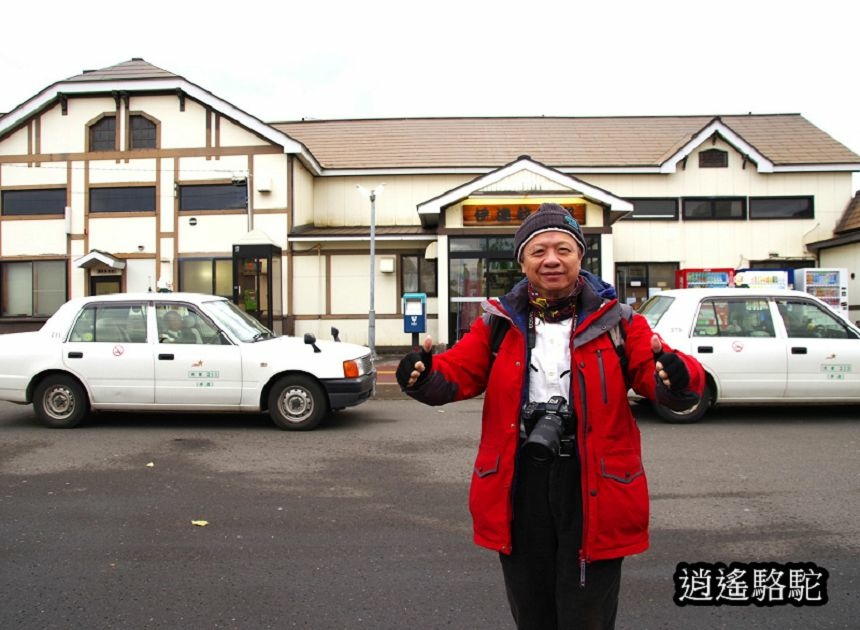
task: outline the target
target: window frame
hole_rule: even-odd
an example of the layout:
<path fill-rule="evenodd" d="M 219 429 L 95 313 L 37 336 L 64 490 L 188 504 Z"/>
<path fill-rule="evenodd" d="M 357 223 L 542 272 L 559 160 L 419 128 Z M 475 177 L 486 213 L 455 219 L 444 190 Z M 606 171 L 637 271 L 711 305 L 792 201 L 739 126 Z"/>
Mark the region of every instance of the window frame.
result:
<path fill-rule="evenodd" d="M 634 209 L 632 213 L 624 217 L 624 220 L 637 220 L 642 221 L 646 220 L 665 221 L 678 221 L 680 214 L 680 206 L 678 197 L 629 197 L 625 199 L 634 205 Z M 670 202 L 674 207 L 672 215 L 636 215 L 636 202 Z"/>
<path fill-rule="evenodd" d="M 159 121 L 141 112 L 130 112 L 128 118 L 128 125 L 126 133 L 126 142 L 128 150 L 149 150 L 159 148 L 160 141 L 159 126 Z M 135 142 L 134 125 L 134 120 L 142 120 L 152 124 L 152 146 L 136 146 Z"/>
<path fill-rule="evenodd" d="M 422 253 L 408 253 L 400 255 L 399 259 L 400 267 L 400 285 L 404 293 L 410 292 L 423 293 L 428 297 L 437 297 L 439 280 L 438 273 L 438 259 L 426 259 Z M 414 258 L 417 262 L 416 266 L 417 270 L 417 291 L 408 291 L 406 288 L 406 281 L 404 276 L 406 269 L 405 259 Z M 433 289 L 429 291 L 424 282 L 424 271 L 430 265 L 432 265 L 433 275 Z"/>
<path fill-rule="evenodd" d="M 237 184 L 230 182 L 207 182 L 178 184 L 177 194 L 178 200 L 178 208 L 179 212 L 247 212 L 248 206 L 248 192 L 247 180 Z M 194 190 L 198 192 L 206 188 L 211 189 L 214 195 L 216 189 L 228 189 L 236 191 L 244 190 L 244 194 L 241 205 L 236 204 L 223 206 L 213 205 L 205 207 L 184 207 L 188 199 L 183 195 L 187 191 Z M 237 192 L 236 201 L 240 198 Z"/>
<path fill-rule="evenodd" d="M 29 217 L 40 216 L 53 216 L 58 215 L 65 216 L 65 209 L 68 204 L 68 193 L 66 187 L 48 187 L 46 188 L 9 189 L 0 192 L 0 207 L 2 216 L 25 216 Z M 14 211 L 10 212 L 8 208 L 9 201 L 8 197 L 19 195 L 23 197 L 30 195 L 46 194 L 44 193 L 62 193 L 62 206 L 49 211 L 30 212 L 24 211 Z M 56 203 L 59 199 L 53 199 L 50 204 Z M 28 200 L 18 200 L 26 202 Z"/>
<path fill-rule="evenodd" d="M 721 168 L 728 168 L 729 164 L 728 156 L 729 152 L 725 150 L 716 148 L 713 148 L 704 150 L 698 152 L 698 164 L 700 169 Z M 709 159 L 716 156 L 720 157 L 719 161 Z"/>
<path fill-rule="evenodd" d="M 59 307 L 67 301 L 69 296 L 69 271 L 67 261 L 62 259 L 48 259 L 46 260 L 22 260 L 0 261 L 0 300 L 0 318 L 47 318 L 53 315 Z M 39 302 L 38 291 L 45 291 L 36 286 L 37 271 L 36 266 L 47 263 L 52 263 L 63 266 L 62 280 L 63 288 L 56 309 L 50 312 L 36 312 Z M 5 271 L 8 265 L 30 265 L 30 273 L 29 290 L 30 294 L 29 305 L 29 313 L 7 313 L 8 305 Z M 21 291 L 16 286 L 12 288 Z"/>
<path fill-rule="evenodd" d="M 691 196 L 681 198 L 681 215 L 684 221 L 743 221 L 747 220 L 748 213 L 747 208 L 747 197 L 739 196 Z M 715 216 L 715 208 L 716 202 L 740 202 L 742 207 L 741 217 L 725 217 Z M 704 217 L 692 217 L 688 215 L 686 208 L 687 202 L 708 202 L 710 207 L 710 216 Z"/>
<path fill-rule="evenodd" d="M 118 150 L 117 139 L 117 117 L 114 112 L 109 114 L 104 114 L 89 122 L 87 126 L 87 148 L 88 152 L 110 152 Z M 100 143 L 106 143 L 107 140 L 96 142 L 93 136 L 94 132 L 98 133 L 100 130 L 95 129 L 100 125 L 109 119 L 112 121 L 113 127 L 112 142 L 110 147 L 104 146 L 96 146 Z"/>
<path fill-rule="evenodd" d="M 186 276 L 185 263 L 193 262 L 198 263 L 202 262 L 204 263 L 208 262 L 211 266 L 211 285 L 210 290 L 203 293 L 227 298 L 232 300 L 233 274 L 233 262 L 231 257 L 227 256 L 221 257 L 191 257 L 178 259 L 178 269 L 179 291 L 187 291 L 186 282 Z M 217 270 L 219 261 L 228 263 L 228 269 L 230 276 L 230 295 L 221 295 L 215 292 L 217 285 Z"/>
<path fill-rule="evenodd" d="M 799 195 L 797 196 L 752 196 L 748 197 L 747 213 L 750 221 L 782 220 L 807 220 L 815 218 L 815 207 L 813 195 Z M 809 216 L 754 216 L 753 203 L 759 201 L 783 201 L 786 200 L 804 200 L 808 201 L 808 210 Z"/>
<path fill-rule="evenodd" d="M 157 204 L 158 200 L 157 189 L 156 185 L 131 185 L 129 186 L 115 186 L 91 187 L 88 192 L 88 212 L 91 214 L 124 214 L 144 212 L 147 213 L 155 213 L 157 209 Z M 122 191 L 131 191 L 133 190 L 151 190 L 151 209 L 147 203 L 147 207 L 131 208 L 125 209 L 112 206 L 108 209 L 97 209 L 94 207 L 100 204 L 104 204 L 105 200 L 96 199 L 94 204 L 94 194 L 97 197 L 110 191 L 116 194 Z M 123 200 L 124 204 L 130 202 L 132 198 L 130 195 L 128 198 Z M 147 201 L 150 201 L 149 196 L 147 196 Z"/>

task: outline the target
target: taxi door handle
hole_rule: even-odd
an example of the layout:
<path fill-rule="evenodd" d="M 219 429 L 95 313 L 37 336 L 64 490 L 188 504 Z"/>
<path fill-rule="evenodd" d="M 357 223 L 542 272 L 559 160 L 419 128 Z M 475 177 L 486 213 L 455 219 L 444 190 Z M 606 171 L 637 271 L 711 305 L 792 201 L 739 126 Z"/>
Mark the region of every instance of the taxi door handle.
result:
<path fill-rule="evenodd" d="M 77 351 L 70 351 L 67 356 L 71 359 L 78 358 L 83 358 L 83 352 Z"/>
<path fill-rule="evenodd" d="M 792 347 L 791 349 L 791 353 L 794 354 L 807 354 L 807 348 L 805 347 Z"/>
<path fill-rule="evenodd" d="M 713 353 L 713 347 L 711 346 L 698 346 L 697 351 L 699 353 Z"/>
<path fill-rule="evenodd" d="M 174 354 L 170 353 L 169 354 L 165 353 L 162 353 L 158 355 L 158 359 L 161 360 L 174 360 Z"/>

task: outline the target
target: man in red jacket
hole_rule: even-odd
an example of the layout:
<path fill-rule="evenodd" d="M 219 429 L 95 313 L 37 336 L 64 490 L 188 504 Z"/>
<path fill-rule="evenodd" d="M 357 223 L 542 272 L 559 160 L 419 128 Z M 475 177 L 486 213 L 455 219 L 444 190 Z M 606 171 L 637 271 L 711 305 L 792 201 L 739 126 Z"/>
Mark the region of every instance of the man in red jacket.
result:
<path fill-rule="evenodd" d="M 578 224 L 568 211 L 556 204 L 544 204 L 521 224 L 514 239 L 515 255 L 526 277 L 505 296 L 484 302 L 484 314 L 452 349 L 434 356 L 430 336 L 419 351 L 406 355 L 397 369 L 397 380 L 406 393 L 425 404 L 439 405 L 485 393 L 481 437 L 469 496 L 476 543 L 499 552 L 509 604 L 518 629 L 550 630 L 557 628 L 611 629 L 615 625 L 622 557 L 644 551 L 648 545 L 649 504 L 638 431 L 627 400 L 628 388 L 679 411 L 694 406 L 702 392 L 705 377 L 699 362 L 668 347 L 650 328 L 645 319 L 617 301 L 614 288 L 580 268 L 587 244 Z"/>

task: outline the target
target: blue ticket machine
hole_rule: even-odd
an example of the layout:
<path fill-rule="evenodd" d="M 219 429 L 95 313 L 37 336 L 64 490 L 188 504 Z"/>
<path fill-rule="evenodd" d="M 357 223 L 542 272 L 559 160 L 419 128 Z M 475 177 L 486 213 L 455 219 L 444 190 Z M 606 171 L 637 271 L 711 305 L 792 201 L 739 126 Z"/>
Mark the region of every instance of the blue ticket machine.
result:
<path fill-rule="evenodd" d="M 403 296 L 403 303 L 404 333 L 412 333 L 412 346 L 417 348 L 419 346 L 418 337 L 419 333 L 426 332 L 426 299 L 427 297 L 425 293 L 405 293 Z"/>

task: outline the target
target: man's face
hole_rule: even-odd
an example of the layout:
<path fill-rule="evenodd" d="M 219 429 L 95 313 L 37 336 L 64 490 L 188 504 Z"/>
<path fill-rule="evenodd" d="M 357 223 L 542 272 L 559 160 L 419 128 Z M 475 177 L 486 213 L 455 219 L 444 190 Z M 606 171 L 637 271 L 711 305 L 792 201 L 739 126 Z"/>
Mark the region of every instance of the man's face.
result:
<path fill-rule="evenodd" d="M 522 270 L 542 298 L 558 298 L 570 295 L 580 272 L 583 253 L 574 238 L 565 232 L 549 231 L 539 234 L 528 241 L 523 250 Z"/>
<path fill-rule="evenodd" d="M 181 318 L 177 314 L 173 313 L 169 313 L 165 315 L 165 321 L 167 325 L 170 330 L 179 330 L 181 327 Z"/>

